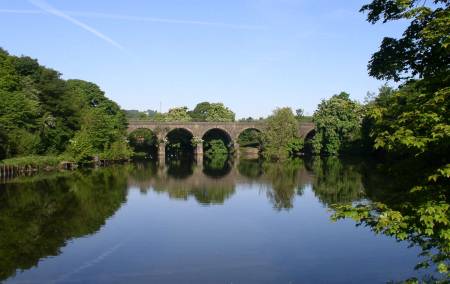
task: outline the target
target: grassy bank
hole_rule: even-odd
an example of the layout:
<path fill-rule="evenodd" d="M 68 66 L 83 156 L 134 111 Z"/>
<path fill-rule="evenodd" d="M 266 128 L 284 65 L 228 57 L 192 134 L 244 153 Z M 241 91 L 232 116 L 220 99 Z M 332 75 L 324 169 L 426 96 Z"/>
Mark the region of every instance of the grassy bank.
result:
<path fill-rule="evenodd" d="M 26 156 L 11 158 L 0 161 L 0 166 L 23 167 L 30 167 L 36 169 L 43 169 L 51 167 L 53 168 L 59 166 L 61 162 L 69 160 L 66 156 L 44 155 L 46 156 L 35 155 Z"/>

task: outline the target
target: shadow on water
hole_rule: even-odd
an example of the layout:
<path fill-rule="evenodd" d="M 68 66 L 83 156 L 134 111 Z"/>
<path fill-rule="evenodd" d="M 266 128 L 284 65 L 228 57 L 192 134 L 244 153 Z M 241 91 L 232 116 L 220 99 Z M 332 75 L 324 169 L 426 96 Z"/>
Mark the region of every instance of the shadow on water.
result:
<path fill-rule="evenodd" d="M 380 166 L 369 162 L 340 160 L 336 158 L 301 160 L 292 160 L 281 163 L 268 163 L 257 160 L 244 160 L 237 162 L 228 159 L 220 159 L 197 164 L 191 157 L 168 160 L 166 164 L 162 163 L 144 161 L 87 171 L 68 172 L 17 178 L 0 185 L 0 281 L 15 275 L 17 270 L 26 270 L 36 266 L 39 260 L 46 257 L 58 255 L 68 240 L 96 233 L 105 223 L 126 201 L 128 190 L 136 188 L 144 194 L 151 191 L 161 194 L 166 194 L 170 199 L 183 200 L 192 200 L 203 206 L 219 206 L 235 195 L 238 185 L 257 183 L 262 188 L 275 211 L 290 210 L 294 207 L 296 198 L 304 194 L 306 188 L 310 188 L 319 201 L 325 206 L 331 208 L 337 204 L 377 201 L 391 204 L 400 200 L 397 193 L 403 182 L 398 179 L 392 183 Z"/>

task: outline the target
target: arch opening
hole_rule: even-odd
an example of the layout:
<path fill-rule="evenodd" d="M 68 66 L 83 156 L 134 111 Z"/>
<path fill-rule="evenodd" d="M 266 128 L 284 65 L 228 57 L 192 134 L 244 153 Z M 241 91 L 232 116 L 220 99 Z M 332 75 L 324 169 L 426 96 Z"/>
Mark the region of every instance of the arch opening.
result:
<path fill-rule="evenodd" d="M 304 153 L 310 155 L 313 153 L 313 144 L 312 146 L 313 140 L 316 134 L 316 130 L 315 129 L 311 129 L 305 136 L 304 141 Z"/>
<path fill-rule="evenodd" d="M 156 157 L 157 149 L 157 138 L 154 132 L 147 128 L 138 128 L 128 133 L 128 138 L 129 144 L 135 153 L 135 157 L 140 158 L 152 158 Z"/>
<path fill-rule="evenodd" d="M 259 129 L 253 128 L 247 128 L 240 132 L 238 136 L 238 142 L 240 149 L 241 157 L 247 159 L 257 159 L 259 156 L 262 149 L 263 144 L 262 139 L 262 133 Z"/>
<path fill-rule="evenodd" d="M 203 142 L 204 164 L 205 168 L 219 171 L 227 167 L 230 159 L 230 156 L 233 151 L 233 142 L 231 137 L 225 130 L 218 128 L 214 128 L 205 132 L 202 138 Z"/>
<path fill-rule="evenodd" d="M 194 148 L 192 144 L 193 134 L 189 130 L 182 128 L 177 128 L 168 132 L 166 136 L 166 141 L 165 150 L 166 156 L 169 160 L 174 159 L 189 158 L 193 158 Z"/>

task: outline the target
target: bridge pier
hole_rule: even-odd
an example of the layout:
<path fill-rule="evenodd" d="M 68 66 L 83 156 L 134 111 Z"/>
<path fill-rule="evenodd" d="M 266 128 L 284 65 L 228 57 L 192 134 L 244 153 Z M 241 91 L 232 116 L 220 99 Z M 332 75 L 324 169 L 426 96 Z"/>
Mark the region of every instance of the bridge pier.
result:
<path fill-rule="evenodd" d="M 240 156 L 240 146 L 238 142 L 236 141 L 234 141 L 233 144 L 234 155 L 238 160 Z"/>
<path fill-rule="evenodd" d="M 160 142 L 158 145 L 158 159 L 161 160 L 165 160 L 166 152 L 166 143 L 164 142 Z"/>
<path fill-rule="evenodd" d="M 197 164 L 202 165 L 203 163 L 203 141 L 196 143 L 194 151 L 195 157 Z"/>

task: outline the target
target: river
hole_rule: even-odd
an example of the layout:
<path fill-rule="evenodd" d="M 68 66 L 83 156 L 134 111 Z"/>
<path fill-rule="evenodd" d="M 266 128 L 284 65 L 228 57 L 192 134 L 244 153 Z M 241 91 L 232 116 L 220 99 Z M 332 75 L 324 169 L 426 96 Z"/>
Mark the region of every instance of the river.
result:
<path fill-rule="evenodd" d="M 58 172 L 19 177 L 0 183 L 0 281 L 7 283 L 383 283 L 434 274 L 432 269 L 414 270 L 415 265 L 421 261 L 420 248 L 381 234 L 376 234 L 367 226 L 357 226 L 350 218 L 333 222 L 331 204 L 365 202 L 382 199 L 389 195 L 389 188 L 385 179 L 370 162 L 333 159 L 317 160 L 296 160 L 281 164 L 264 163 L 254 160 L 198 165 L 190 161 L 173 161 L 163 165 L 150 162 L 137 162 L 103 168 Z"/>

